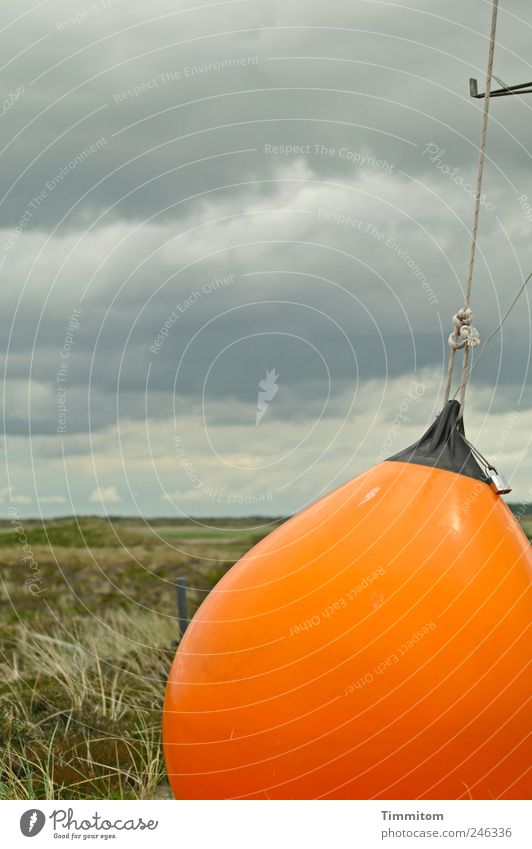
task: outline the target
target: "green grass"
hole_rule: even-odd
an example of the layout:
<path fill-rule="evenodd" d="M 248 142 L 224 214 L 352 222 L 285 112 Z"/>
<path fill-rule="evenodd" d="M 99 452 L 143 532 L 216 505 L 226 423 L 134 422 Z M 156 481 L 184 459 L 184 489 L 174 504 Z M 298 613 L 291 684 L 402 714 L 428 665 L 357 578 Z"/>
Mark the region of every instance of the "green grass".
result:
<path fill-rule="evenodd" d="M 165 775 L 160 736 L 162 700 L 178 634 L 175 579 L 185 577 L 189 590 L 190 615 L 229 567 L 273 526 L 265 525 L 263 534 L 256 530 L 257 522 L 217 522 L 214 529 L 184 522 L 155 522 L 151 525 L 124 519 L 68 518 L 44 524 L 31 520 L 14 529 L 6 520 L 0 527 L 0 613 L 3 625 L 0 640 L 0 799 L 167 798 L 170 794 Z M 24 556 L 23 544 L 29 545 L 40 577 L 38 596 L 31 593 L 27 582 L 36 576 Z"/>
<path fill-rule="evenodd" d="M 160 789 L 165 790 L 164 768 L 160 748 L 160 703 L 172 653 L 171 640 L 175 633 L 174 623 L 147 612 L 105 614 L 98 622 L 88 617 L 75 617 L 62 610 L 62 624 L 66 633 L 53 638 L 21 626 L 13 630 L 4 642 L 4 651 L 14 659 L 2 691 L 2 752 L 0 798 L 152 798 Z"/>
<path fill-rule="evenodd" d="M 123 544 L 121 539 L 109 523 L 98 519 L 83 519 L 73 519 L 36 524 L 23 525 L 23 532 L 28 543 L 32 546 L 46 545 L 77 548 L 119 547 Z M 0 528 L 0 546 L 19 546 L 21 534 L 18 523 Z M 135 538 L 139 535 L 135 529 Z"/>
<path fill-rule="evenodd" d="M 149 535 L 157 534 L 165 538 L 172 539 L 190 539 L 195 540 L 212 539 L 219 540 L 240 539 L 248 537 L 253 537 L 254 533 L 247 528 L 230 527 L 228 528 L 212 528 L 198 524 L 184 527 L 166 526 L 153 528 L 147 527 L 140 532 Z M 127 531 L 134 531 L 138 533 L 139 529 L 133 528 L 126 528 Z"/>

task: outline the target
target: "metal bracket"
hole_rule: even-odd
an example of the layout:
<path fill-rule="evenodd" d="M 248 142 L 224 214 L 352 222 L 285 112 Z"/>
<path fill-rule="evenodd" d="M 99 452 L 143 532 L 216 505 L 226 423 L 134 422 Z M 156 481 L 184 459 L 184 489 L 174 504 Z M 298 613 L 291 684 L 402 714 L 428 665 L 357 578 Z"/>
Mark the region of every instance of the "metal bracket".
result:
<path fill-rule="evenodd" d="M 511 86 L 504 86 L 504 87 L 490 92 L 490 98 L 511 95 L 517 95 L 521 94 L 532 93 L 532 82 Z M 469 82 L 470 96 L 474 98 L 484 98 L 486 93 L 478 93 L 478 83 L 476 79 L 470 78 Z"/>
<path fill-rule="evenodd" d="M 500 473 L 493 467 L 489 467 L 489 472 L 492 483 L 495 485 L 498 494 L 509 494 L 512 490 L 512 488 L 504 476 Z"/>

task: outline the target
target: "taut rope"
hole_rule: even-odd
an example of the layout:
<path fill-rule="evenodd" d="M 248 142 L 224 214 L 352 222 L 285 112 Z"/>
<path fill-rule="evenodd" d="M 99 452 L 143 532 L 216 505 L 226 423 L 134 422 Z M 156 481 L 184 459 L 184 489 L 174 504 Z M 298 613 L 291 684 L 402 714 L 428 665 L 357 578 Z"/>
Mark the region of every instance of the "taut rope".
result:
<path fill-rule="evenodd" d="M 493 76 L 493 67 L 498 9 L 498 0 L 493 0 L 492 15 L 483 114 L 479 151 L 479 155 L 475 199 L 467 275 L 465 289 L 465 298 L 464 307 L 453 318 L 455 327 L 449 338 L 450 352 L 444 401 L 449 401 L 456 355 L 456 351 L 460 348 L 464 350 L 461 381 L 459 389 L 462 414 L 465 401 L 465 395 L 470 372 L 468 368 L 469 358 L 469 349 L 479 344 L 479 333 L 471 325 L 472 314 L 470 307 L 471 293 L 477 240 L 482 183 L 485 157 L 491 87 Z"/>

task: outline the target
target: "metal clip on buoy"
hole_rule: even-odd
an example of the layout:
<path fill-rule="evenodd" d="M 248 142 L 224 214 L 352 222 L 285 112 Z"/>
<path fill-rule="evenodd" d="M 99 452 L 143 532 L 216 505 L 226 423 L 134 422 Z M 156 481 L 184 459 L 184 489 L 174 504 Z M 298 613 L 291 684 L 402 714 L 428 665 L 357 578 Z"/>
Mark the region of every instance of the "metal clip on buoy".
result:
<path fill-rule="evenodd" d="M 496 487 L 498 494 L 508 494 L 513 490 L 505 477 L 492 467 L 490 467 L 489 472 L 491 480 Z"/>

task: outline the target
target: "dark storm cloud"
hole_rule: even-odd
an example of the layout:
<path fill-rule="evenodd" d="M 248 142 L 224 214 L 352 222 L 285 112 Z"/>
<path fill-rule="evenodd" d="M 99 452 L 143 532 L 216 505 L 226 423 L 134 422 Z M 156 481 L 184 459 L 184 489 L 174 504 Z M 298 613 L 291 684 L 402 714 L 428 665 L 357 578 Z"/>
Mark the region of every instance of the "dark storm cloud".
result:
<path fill-rule="evenodd" d="M 420 4 L 417 11 L 386 3 L 306 3 L 304 8 L 243 2 L 183 15 L 166 3 L 151 4 L 142 14 L 140 4 L 118 4 L 114 10 L 100 10 L 60 31 L 57 25 L 88 6 L 47 3 L 9 30 L 19 50 L 41 37 L 38 48 L 15 58 L 5 71 L 8 90 L 24 84 L 27 90 L 3 119 L 7 148 L 1 186 L 10 200 L 0 208 L 4 225 L 13 227 L 31 199 L 92 145 L 102 145 L 58 185 L 28 226 L 47 227 L 58 222 L 86 192 L 88 197 L 68 215 L 64 226 L 74 227 L 86 213 L 111 209 L 110 216 L 143 217 L 173 207 L 166 214 L 179 219 L 187 214 L 187 205 L 173 206 L 179 200 L 223 185 L 260 179 L 263 184 L 239 188 L 243 202 L 253 192 L 264 195 L 283 155 L 265 154 L 265 146 L 304 146 L 309 164 L 320 178 L 349 178 L 358 168 L 338 151 L 370 154 L 416 177 L 429 170 L 421 150 L 431 141 L 446 151 L 446 161 L 466 173 L 475 166 L 479 105 L 467 97 L 467 77 L 480 74 L 485 60 L 485 4 Z M 518 145 L 526 140 L 527 106 L 496 101 L 490 151 L 503 173 L 509 169 L 511 152 L 512 181 L 518 182 L 529 169 L 530 157 Z M 511 20 L 503 28 L 497 56 L 509 78 L 526 72 L 527 31 Z M 323 147 L 337 151 L 337 156 L 315 152 Z"/>
<path fill-rule="evenodd" d="M 444 374 L 451 317 L 462 303 L 482 102 L 468 98 L 468 77 L 476 76 L 483 87 L 489 8 L 487 0 L 403 3 L 357 0 L 220 3 L 203 8 L 182 2 L 24 2 L 3 4 L 0 16 L 4 105 L 0 121 L 0 271 L 2 283 L 1 337 L 9 343 L 5 408 L 8 434 L 41 436 L 40 456 L 58 458 L 58 389 L 66 389 L 68 424 L 65 440 L 76 457 L 88 452 L 87 432 L 104 435 L 119 423 L 170 422 L 173 416 L 221 428 L 254 421 L 258 385 L 270 368 L 279 372 L 279 393 L 267 416 L 279 427 L 346 415 L 368 383 L 377 400 L 395 379 L 425 373 Z M 484 338 L 495 327 L 531 266 L 532 198 L 530 140 L 531 101 L 518 97 L 493 101 L 474 293 L 475 322 Z M 530 408 L 530 303 L 525 295 L 475 372 L 471 398 L 487 398 L 493 411 Z M 500 16 L 495 72 L 510 84 L 532 79 L 529 55 L 531 21 L 527 2 L 506 0 Z M 80 308 L 64 383 L 57 383 L 70 314 Z"/>

